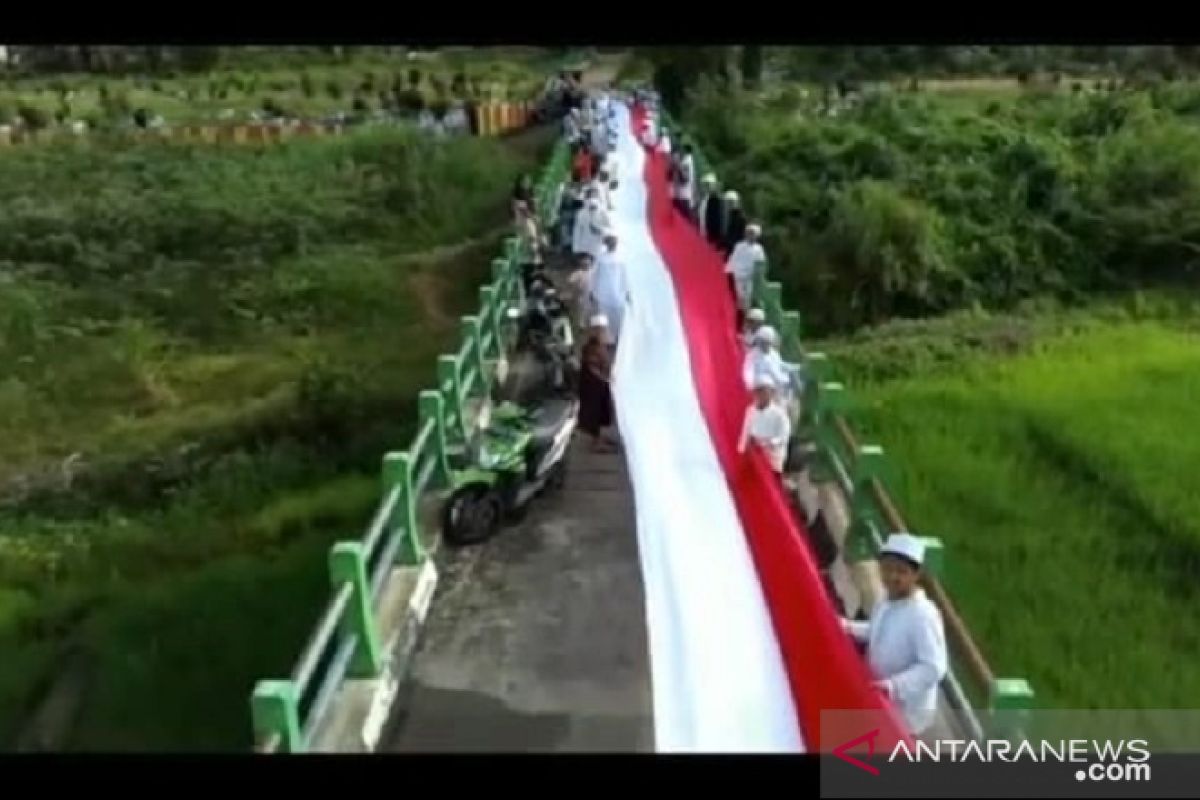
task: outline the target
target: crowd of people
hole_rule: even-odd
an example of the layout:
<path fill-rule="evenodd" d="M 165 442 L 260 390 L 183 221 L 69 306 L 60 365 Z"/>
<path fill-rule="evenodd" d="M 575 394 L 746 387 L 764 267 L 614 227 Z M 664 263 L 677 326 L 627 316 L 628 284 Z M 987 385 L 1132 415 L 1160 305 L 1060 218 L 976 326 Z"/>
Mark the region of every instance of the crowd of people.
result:
<path fill-rule="evenodd" d="M 619 184 L 617 158 L 617 98 L 602 92 L 565 106 L 562 117 L 563 135 L 571 149 L 571 174 L 554 201 L 557 213 L 551 237 L 546 237 L 537 229 L 531 182 L 523 178 L 513 190 L 513 210 L 523 235 L 538 252 L 535 263 L 541 264 L 543 250 L 557 249 L 570 260 L 578 321 L 587 331 L 581 351 L 579 426 L 597 452 L 612 452 L 620 449 L 612 396 L 612 368 L 626 312 L 632 302 L 625 276 L 628 265 L 624 263 L 612 219 L 614 191 Z M 640 135 L 642 145 L 665 159 L 672 200 L 681 217 L 693 223 L 723 260 L 729 290 L 737 309 L 737 325 L 746 348 L 743 377 L 751 396 L 737 445 L 744 457 L 757 448 L 764 453 L 777 481 L 786 493 L 785 473 L 794 425 L 802 409 L 804 382 L 802 367 L 782 358 L 780 333 L 768 323 L 763 309 L 752 306 L 756 273 L 767 263 L 759 225 L 748 221 L 736 191 L 723 189 L 712 172 L 697 180 L 695 152 L 686 138 L 673 141 L 670 129 L 649 123 Z M 905 532 L 889 536 L 877 557 L 885 596 L 871 606 L 861 602 L 859 620 L 842 619 L 843 628 L 861 647 L 877 689 L 892 700 L 915 736 L 929 730 L 936 715 L 938 685 L 949 669 L 941 613 L 918 586 L 925 558 L 923 541 Z M 639 92 L 636 99 L 653 107 L 657 101 L 653 93 Z"/>

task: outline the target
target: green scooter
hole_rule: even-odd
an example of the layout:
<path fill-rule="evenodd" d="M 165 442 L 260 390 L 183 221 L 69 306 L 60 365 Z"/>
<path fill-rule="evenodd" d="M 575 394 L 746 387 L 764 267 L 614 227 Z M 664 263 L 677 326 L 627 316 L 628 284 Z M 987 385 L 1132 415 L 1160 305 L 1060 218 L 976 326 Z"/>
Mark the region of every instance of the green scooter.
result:
<path fill-rule="evenodd" d="M 495 536 L 504 521 L 518 521 L 525 513 L 529 501 L 543 491 L 560 489 L 566 481 L 567 452 L 576 424 L 578 401 L 573 398 L 551 398 L 537 408 L 525 408 L 510 402 L 500 403 L 481 423 L 460 464 L 452 464 L 452 491 L 442 511 L 443 538 L 451 546 L 468 546 L 482 543 Z"/>

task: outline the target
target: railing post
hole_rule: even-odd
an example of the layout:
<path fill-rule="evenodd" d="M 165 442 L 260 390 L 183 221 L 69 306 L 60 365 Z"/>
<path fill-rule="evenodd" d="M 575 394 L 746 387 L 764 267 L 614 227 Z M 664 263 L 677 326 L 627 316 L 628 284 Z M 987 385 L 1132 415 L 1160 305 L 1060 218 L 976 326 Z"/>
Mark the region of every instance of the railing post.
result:
<path fill-rule="evenodd" d="M 852 515 L 851 527 L 847 534 L 845 545 L 845 560 L 849 563 L 857 563 L 876 559 L 879 542 L 876 538 L 876 530 L 881 535 L 886 532 L 873 496 L 871 484 L 874 479 L 882 482 L 887 466 L 884 452 L 881 447 L 873 445 L 861 445 L 856 454 L 852 470 L 853 494 L 851 499 Z"/>
<path fill-rule="evenodd" d="M 505 345 L 503 337 L 503 323 L 505 307 L 499 301 L 496 288 L 492 286 L 482 286 L 480 292 L 481 306 L 486 310 L 482 316 L 489 329 L 494 342 L 494 356 L 497 360 L 501 360 L 505 352 Z"/>
<path fill-rule="evenodd" d="M 815 425 L 818 406 L 819 387 L 821 383 L 830 380 L 830 365 L 826 354 L 819 352 L 808 352 L 804 360 L 806 373 L 805 396 L 803 406 L 805 425 Z"/>
<path fill-rule="evenodd" d="M 393 487 L 398 488 L 397 508 L 389 525 L 390 535 L 395 535 L 395 517 L 398 512 L 404 541 L 398 552 L 397 560 L 404 565 L 420 565 L 426 556 L 421 540 L 417 510 L 419 498 L 414 479 L 416 460 L 408 451 L 388 452 L 383 459 L 382 474 L 385 492 L 390 492 Z M 429 413 L 441 414 L 441 397 L 439 393 L 426 391 L 421 393 L 419 400 L 422 419 Z M 439 452 L 444 454 L 444 436 L 438 437 L 438 427 L 444 426 L 435 426 L 435 446 Z M 444 455 L 435 455 L 439 464 L 443 466 L 443 479 L 449 484 L 449 476 Z M 427 412 L 427 409 L 436 397 L 436 410 Z"/>
<path fill-rule="evenodd" d="M 257 682 L 251 698 L 251 712 L 253 729 L 256 741 L 263 742 L 276 735 L 279 740 L 279 745 L 283 752 L 292 753 L 301 752 L 303 746 L 299 716 L 299 691 L 291 680 L 267 680 Z"/>
<path fill-rule="evenodd" d="M 801 316 L 799 312 L 791 311 L 784 311 L 782 318 L 782 323 L 781 332 L 786 343 L 789 337 L 799 345 L 802 340 L 802 333 Z"/>
<path fill-rule="evenodd" d="M 813 427 L 819 454 L 813 475 L 813 481 L 822 482 L 835 479 L 837 472 L 833 462 L 836 457 L 837 447 L 837 433 L 832 424 L 832 415 L 844 406 L 845 400 L 844 385 L 836 382 L 822 382 L 817 392 L 813 409 Z"/>
<path fill-rule="evenodd" d="M 1034 705 L 1035 696 L 1032 688 L 1026 680 L 1018 678 L 996 678 L 988 688 L 991 720 L 994 734 L 1010 740 L 1023 739 L 1023 731 L 1027 729 L 1030 713 Z"/>
<path fill-rule="evenodd" d="M 490 388 L 490 378 L 487 371 L 486 358 L 483 350 L 481 325 L 478 316 L 465 316 L 461 318 L 460 324 L 463 337 L 469 344 L 468 351 L 474 350 L 476 365 L 479 375 L 479 384 L 481 391 L 481 396 L 486 397 Z"/>
<path fill-rule="evenodd" d="M 467 426 L 463 411 L 463 395 L 461 382 L 460 367 L 456 356 L 448 355 L 440 355 L 438 361 L 438 380 L 440 389 L 448 384 L 451 396 L 447 399 L 446 410 L 448 422 L 447 426 L 448 440 L 451 433 L 456 439 L 465 443 L 468 437 Z"/>
<path fill-rule="evenodd" d="M 352 588 L 351 602 L 342 621 L 343 635 L 357 635 L 357 641 L 348 670 L 349 676 L 357 678 L 374 678 L 380 676 L 383 662 L 366 569 L 366 561 L 362 542 L 337 542 L 330 551 L 329 566 L 332 585 L 336 588 L 348 582 Z"/>
<path fill-rule="evenodd" d="M 783 321 L 782 316 L 783 312 L 781 300 L 782 294 L 782 287 L 778 282 L 767 281 L 764 276 L 763 294 L 764 310 L 772 325 L 782 329 Z"/>
<path fill-rule="evenodd" d="M 941 539 L 937 537 L 918 536 L 917 538 L 925 545 L 925 555 L 922 571 L 945 585 L 945 547 Z"/>

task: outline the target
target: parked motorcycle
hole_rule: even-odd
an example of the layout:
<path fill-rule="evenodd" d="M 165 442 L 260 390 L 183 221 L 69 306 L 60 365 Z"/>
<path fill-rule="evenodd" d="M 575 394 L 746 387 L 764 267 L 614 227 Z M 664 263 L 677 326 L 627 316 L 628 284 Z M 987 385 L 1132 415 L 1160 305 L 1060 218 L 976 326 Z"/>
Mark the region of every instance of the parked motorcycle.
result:
<path fill-rule="evenodd" d="M 510 324 L 516 325 L 517 333 L 508 378 L 499 391 L 499 399 L 527 405 L 536 403 L 546 397 L 571 397 L 576 390 L 579 365 L 574 350 L 575 343 L 569 309 L 559 296 L 547 277 L 536 275 L 530 281 L 524 308 L 510 308 L 507 313 Z"/>
<path fill-rule="evenodd" d="M 453 489 L 443 509 L 443 537 L 452 547 L 484 543 L 495 535 L 504 521 L 517 521 L 523 516 L 530 501 L 544 491 L 561 488 L 566 480 L 567 450 L 576 425 L 578 400 L 558 397 L 532 409 L 509 403 L 501 403 L 481 424 L 468 449 L 467 459 L 452 473 Z"/>

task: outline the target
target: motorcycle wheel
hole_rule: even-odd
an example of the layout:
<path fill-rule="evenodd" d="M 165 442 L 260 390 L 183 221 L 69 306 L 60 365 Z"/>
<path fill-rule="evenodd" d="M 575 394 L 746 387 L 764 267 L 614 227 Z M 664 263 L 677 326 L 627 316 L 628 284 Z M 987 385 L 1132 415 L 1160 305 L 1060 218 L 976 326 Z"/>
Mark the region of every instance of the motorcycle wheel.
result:
<path fill-rule="evenodd" d="M 482 486 L 468 486 L 454 493 L 444 505 L 442 518 L 443 537 L 448 544 L 457 547 L 480 544 L 492 538 L 498 532 L 503 510 L 500 497 L 489 488 Z"/>

